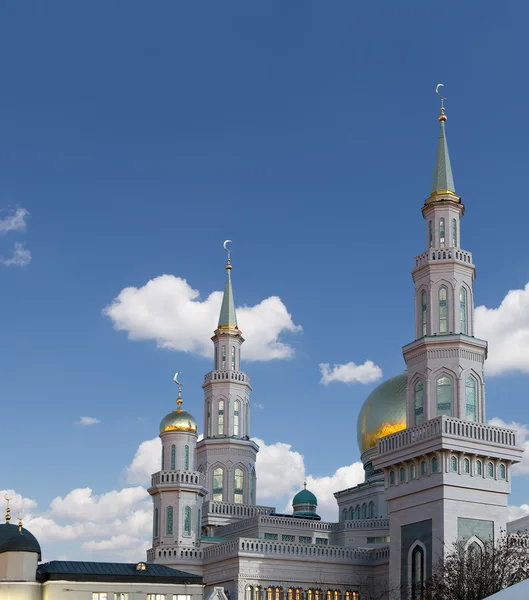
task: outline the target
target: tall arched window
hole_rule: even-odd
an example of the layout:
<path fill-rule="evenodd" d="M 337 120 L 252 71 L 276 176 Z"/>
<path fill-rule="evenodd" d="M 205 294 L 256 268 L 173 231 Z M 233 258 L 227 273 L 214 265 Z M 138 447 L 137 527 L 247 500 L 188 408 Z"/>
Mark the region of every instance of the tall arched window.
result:
<path fill-rule="evenodd" d="M 500 464 L 499 469 L 499 479 L 505 480 L 506 478 L 506 468 L 504 464 Z"/>
<path fill-rule="evenodd" d="M 421 318 L 422 336 L 427 336 L 427 294 L 424 290 L 421 294 Z"/>
<path fill-rule="evenodd" d="M 421 546 L 417 545 L 412 551 L 411 558 L 411 598 L 415 600 L 423 597 L 424 582 L 425 576 L 424 551 Z"/>
<path fill-rule="evenodd" d="M 405 470 L 402 466 L 399 470 L 399 482 L 401 483 L 405 482 Z"/>
<path fill-rule="evenodd" d="M 465 474 L 469 474 L 470 472 L 470 461 L 468 458 L 464 458 L 463 463 L 463 471 Z"/>
<path fill-rule="evenodd" d="M 164 448 L 162 445 L 161 458 L 161 470 L 163 471 L 165 467 L 165 455 Z"/>
<path fill-rule="evenodd" d="M 482 464 L 481 460 L 477 460 L 475 464 L 475 469 L 476 475 L 482 476 Z"/>
<path fill-rule="evenodd" d="M 254 589 L 254 600 L 262 600 L 261 595 L 261 586 L 256 586 Z"/>
<path fill-rule="evenodd" d="M 414 405 L 415 423 L 416 425 L 424 423 L 424 385 L 422 381 L 415 382 L 414 391 Z"/>
<path fill-rule="evenodd" d="M 373 501 L 370 501 L 369 506 L 369 518 L 374 518 L 375 516 L 375 506 Z"/>
<path fill-rule="evenodd" d="M 416 465 L 412 463 L 409 468 L 409 479 L 412 480 L 416 478 Z"/>
<path fill-rule="evenodd" d="M 158 508 L 155 508 L 154 513 L 154 537 L 158 537 L 159 533 L 159 512 Z"/>
<path fill-rule="evenodd" d="M 368 514 L 367 509 L 367 504 L 365 503 L 363 503 L 362 508 L 362 517 L 363 519 L 367 519 Z"/>
<path fill-rule="evenodd" d="M 239 436 L 240 434 L 240 402 L 241 401 L 237 400 L 234 403 L 234 436 Z"/>
<path fill-rule="evenodd" d="M 487 465 L 487 476 L 491 478 L 495 477 L 494 476 L 494 466 L 492 462 L 488 462 Z"/>
<path fill-rule="evenodd" d="M 295 600 L 301 600 L 302 596 L 302 594 L 303 590 L 300 588 L 296 588 L 295 593 Z"/>
<path fill-rule="evenodd" d="M 447 290 L 446 286 L 441 286 L 438 291 L 439 317 L 439 333 L 443 334 L 448 332 L 448 311 L 447 294 Z"/>
<path fill-rule="evenodd" d="M 446 375 L 442 375 L 436 378 L 436 393 L 437 417 L 442 415 L 451 416 L 452 414 L 452 381 L 450 377 Z"/>
<path fill-rule="evenodd" d="M 454 219 L 452 219 L 452 246 L 456 248 L 457 246 L 458 248 L 457 235 L 457 221 L 454 217 Z"/>
<path fill-rule="evenodd" d="M 460 293 L 460 332 L 465 335 L 467 335 L 467 292 L 465 288 L 461 286 Z"/>
<path fill-rule="evenodd" d="M 477 415 L 476 404 L 476 380 L 470 376 L 466 379 L 465 386 L 466 414 L 466 419 L 472 421 L 476 421 Z"/>
<path fill-rule="evenodd" d="M 224 400 L 219 400 L 218 405 L 218 435 L 224 435 Z"/>
<path fill-rule="evenodd" d="M 355 518 L 355 514 L 354 509 L 352 506 L 350 509 L 349 515 L 350 513 L 350 520 L 354 520 Z"/>
<path fill-rule="evenodd" d="M 234 502 L 237 504 L 243 504 L 244 484 L 244 474 L 241 468 L 236 468 L 234 475 Z"/>
<path fill-rule="evenodd" d="M 166 535 L 168 536 L 172 536 L 173 534 L 173 507 L 169 505 L 166 509 Z"/>
<path fill-rule="evenodd" d="M 450 459 L 450 471 L 453 472 L 457 472 L 458 468 L 458 462 L 456 457 L 454 456 L 453 455 Z"/>
<path fill-rule="evenodd" d="M 357 505 L 355 511 L 356 519 L 359 520 L 361 519 L 361 509 L 360 505 Z"/>
<path fill-rule="evenodd" d="M 287 596 L 287 600 L 294 600 L 294 588 L 289 588 L 288 591 Z"/>
<path fill-rule="evenodd" d="M 420 470 L 421 476 L 425 475 L 426 473 L 426 461 L 422 460 L 420 466 Z"/>
<path fill-rule="evenodd" d="M 445 219 L 441 216 L 439 223 L 439 234 L 440 238 L 439 239 L 439 247 L 441 248 L 445 248 Z"/>
<path fill-rule="evenodd" d="M 216 468 L 213 473 L 213 501 L 223 501 L 223 468 Z"/>
<path fill-rule="evenodd" d="M 186 536 L 191 536 L 191 507 L 189 506 L 185 506 L 184 509 L 184 530 L 183 535 Z"/>
<path fill-rule="evenodd" d="M 197 536 L 200 537 L 201 535 L 201 509 L 198 509 L 197 512 Z"/>
<path fill-rule="evenodd" d="M 236 348 L 233 346 L 232 345 L 231 352 L 231 370 L 234 371 L 236 370 Z"/>
<path fill-rule="evenodd" d="M 189 447 L 190 446 L 186 445 L 184 447 L 184 470 L 188 470 L 189 468 Z"/>
<path fill-rule="evenodd" d="M 207 436 L 210 437 L 211 435 L 211 404 L 209 401 L 207 404 Z"/>
<path fill-rule="evenodd" d="M 173 443 L 173 445 L 171 445 L 171 470 L 174 470 L 176 467 L 176 447 Z"/>
<path fill-rule="evenodd" d="M 347 520 L 347 509 L 344 508 L 342 512 L 342 520 L 345 521 Z"/>
<path fill-rule="evenodd" d="M 392 469 L 392 471 L 390 471 L 389 481 L 390 485 L 395 485 L 395 473 Z"/>
<path fill-rule="evenodd" d="M 249 585 L 246 588 L 246 600 L 254 600 L 253 595 L 253 586 Z"/>
<path fill-rule="evenodd" d="M 221 352 L 221 370 L 224 371 L 226 370 L 226 346 L 224 345 L 222 345 Z"/>
<path fill-rule="evenodd" d="M 428 226 L 429 244 L 429 248 L 432 248 L 433 246 L 433 227 L 432 222 L 430 219 Z"/>
<path fill-rule="evenodd" d="M 255 504 L 255 495 L 256 477 L 254 468 L 252 466 L 250 474 L 250 504 L 253 505 Z"/>
<path fill-rule="evenodd" d="M 438 462 L 436 457 L 433 457 L 431 461 L 431 469 L 432 473 L 437 473 L 438 471 Z"/>
<path fill-rule="evenodd" d="M 218 370 L 218 348 L 215 348 L 214 353 L 214 370 Z"/>

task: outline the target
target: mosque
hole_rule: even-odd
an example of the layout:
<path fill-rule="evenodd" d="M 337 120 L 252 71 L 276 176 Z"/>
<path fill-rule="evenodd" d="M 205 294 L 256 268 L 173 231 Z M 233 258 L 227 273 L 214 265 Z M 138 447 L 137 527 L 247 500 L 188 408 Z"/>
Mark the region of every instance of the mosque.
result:
<path fill-rule="evenodd" d="M 390 591 L 403 599 L 423 597 L 423 586 L 445 549 L 444 543 L 461 540 L 479 552 L 486 540 L 496 539 L 507 526 L 507 504 L 513 465 L 521 460 L 522 450 L 517 446 L 514 431 L 486 424 L 484 369 L 488 342 L 474 337 L 473 253 L 463 249 L 460 221 L 466 210 L 455 189 L 445 132 L 446 112 L 441 104 L 439 136 L 432 187 L 421 209 L 425 221 L 424 250 L 414 259 L 415 317 L 413 340 L 402 348 L 407 371 L 380 384 L 368 397 L 359 412 L 357 432 L 366 481 L 354 487 L 336 491 L 338 522 L 323 522 L 318 515 L 318 500 L 309 489 L 301 489 L 293 499 L 292 514 L 279 514 L 274 507 L 256 505 L 256 459 L 259 448 L 250 436 L 250 378 L 242 369 L 244 339 L 237 322 L 231 277 L 232 264 L 228 253 L 226 281 L 218 326 L 213 335 L 213 369 L 204 376 L 203 440 L 198 441 L 199 427 L 195 418 L 184 409 L 180 386 L 176 408 L 159 423 L 162 448 L 159 471 L 153 474 L 148 491 L 153 501 L 152 544 L 145 561 L 134 565 L 56 561 L 39 565 L 40 544 L 22 525 L 0 524 L 0 597 L 8 582 L 34 586 L 34 598 L 83 598 L 97 600 L 137 600 L 194 600 L 204 595 L 222 600 L 366 600 Z M 50 585 L 55 581 L 69 589 L 69 595 Z"/>

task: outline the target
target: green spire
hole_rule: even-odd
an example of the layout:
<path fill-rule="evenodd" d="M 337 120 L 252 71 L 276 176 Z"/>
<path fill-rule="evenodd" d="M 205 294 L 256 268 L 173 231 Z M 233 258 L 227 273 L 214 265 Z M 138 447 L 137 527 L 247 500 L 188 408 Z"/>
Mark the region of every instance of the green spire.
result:
<path fill-rule="evenodd" d="M 218 328 L 225 329 L 238 329 L 235 309 L 234 298 L 230 274 L 232 268 L 230 258 L 228 255 L 228 260 L 226 265 L 227 275 L 218 325 Z"/>
<path fill-rule="evenodd" d="M 455 195 L 455 186 L 450 161 L 444 125 L 446 118 L 444 114 L 444 108 L 441 108 L 441 115 L 439 116 L 440 126 L 440 133 L 438 143 L 435 166 L 434 171 L 431 190 L 431 194 L 451 192 Z"/>

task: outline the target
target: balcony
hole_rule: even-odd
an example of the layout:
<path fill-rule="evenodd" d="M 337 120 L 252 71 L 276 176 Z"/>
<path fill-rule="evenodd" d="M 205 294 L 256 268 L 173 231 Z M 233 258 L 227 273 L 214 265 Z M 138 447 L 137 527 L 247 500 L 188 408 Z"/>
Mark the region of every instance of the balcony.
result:
<path fill-rule="evenodd" d="M 433 264 L 447 262 L 456 262 L 468 265 L 473 265 L 471 253 L 457 248 L 448 248 L 436 249 L 432 248 L 427 251 L 419 255 L 415 259 L 415 268 L 421 267 L 427 264 Z"/>
<path fill-rule="evenodd" d="M 204 385 L 212 381 L 233 381 L 244 382 L 250 385 L 250 380 L 249 376 L 242 372 L 232 371 L 223 371 L 215 370 L 208 373 L 204 376 Z"/>
<path fill-rule="evenodd" d="M 171 484 L 175 483 L 200 485 L 204 487 L 205 483 L 204 475 L 196 471 L 174 470 L 164 470 L 156 473 L 151 476 L 151 486 L 162 484 Z"/>

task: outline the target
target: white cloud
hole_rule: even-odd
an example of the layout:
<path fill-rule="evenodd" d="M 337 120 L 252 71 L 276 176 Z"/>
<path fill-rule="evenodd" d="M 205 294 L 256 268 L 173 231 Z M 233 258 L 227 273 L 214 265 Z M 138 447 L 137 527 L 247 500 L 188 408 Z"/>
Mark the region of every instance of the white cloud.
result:
<path fill-rule="evenodd" d="M 25 248 L 24 244 L 16 242 L 18 243 L 15 243 L 12 255 L 8 258 L 0 257 L 0 264 L 3 264 L 5 266 L 15 266 L 22 267 L 27 265 L 31 260 L 31 255 L 30 251 Z"/>
<path fill-rule="evenodd" d="M 524 449 L 521 462 L 513 466 L 513 473 L 524 475 L 529 474 L 529 426 L 515 422 L 507 423 L 498 417 L 494 417 L 488 421 L 489 424 L 495 426 L 516 430 L 516 442 L 518 446 Z"/>
<path fill-rule="evenodd" d="M 213 292 L 204 300 L 200 300 L 198 291 L 190 287 L 186 280 L 172 275 L 163 275 L 149 281 L 141 288 L 129 287 L 122 290 L 109 306 L 103 308 L 103 314 L 111 319 L 116 330 L 128 332 L 129 340 L 155 340 L 158 347 L 176 351 L 195 352 L 206 357 L 212 357 L 212 348 L 210 338 L 216 326 L 222 300 L 222 292 Z M 251 307 L 239 307 L 237 311 L 239 325 L 247 341 L 244 346 L 244 359 L 257 360 L 287 359 L 294 355 L 294 349 L 279 338 L 286 332 L 292 333 L 301 331 L 301 327 L 296 325 L 280 298 L 272 296 Z"/>
<path fill-rule="evenodd" d="M 508 506 L 508 516 L 507 520 L 512 521 L 522 517 L 529 514 L 529 504 L 523 504 L 519 506 Z"/>
<path fill-rule="evenodd" d="M 252 403 L 252 406 L 260 410 L 264 410 L 265 407 L 264 404 L 260 403 Z"/>
<path fill-rule="evenodd" d="M 101 420 L 97 418 L 85 416 L 81 416 L 79 421 L 78 421 L 74 424 L 76 424 L 84 426 L 88 426 L 96 424 L 101 423 Z"/>
<path fill-rule="evenodd" d="M 8 215 L 4 217 L 0 217 L 0 235 L 4 235 L 10 232 L 17 231 L 25 231 L 27 225 L 26 220 L 29 215 L 29 210 L 22 208 L 17 208 L 16 210 L 2 211 Z"/>
<path fill-rule="evenodd" d="M 4 499 L 6 495 L 10 500 L 10 505 L 12 518 L 18 514 L 24 516 L 34 510 L 37 506 L 37 502 L 32 499 L 26 498 L 12 489 L 4 489 L 0 491 L 0 498 Z"/>
<path fill-rule="evenodd" d="M 152 474 L 160 470 L 161 464 L 161 441 L 159 437 L 142 442 L 139 446 L 131 463 L 124 470 L 123 474 L 126 481 L 131 484 L 147 484 L 150 480 Z"/>
<path fill-rule="evenodd" d="M 374 382 L 382 378 L 382 369 L 371 360 L 366 360 L 363 364 L 357 365 L 353 362 L 342 364 L 334 364 L 331 370 L 329 363 L 321 363 L 319 367 L 322 375 L 320 383 L 326 385 L 334 381 L 346 383 L 361 383 L 365 384 Z"/>
<path fill-rule="evenodd" d="M 502 301 L 499 307 L 490 309 L 484 306 L 478 306 L 475 310 L 475 333 L 477 337 L 487 340 L 489 344 L 488 358 L 486 364 L 487 375 L 498 375 L 514 371 L 529 372 L 529 282 L 524 289 L 513 290 L 509 291 Z"/>

